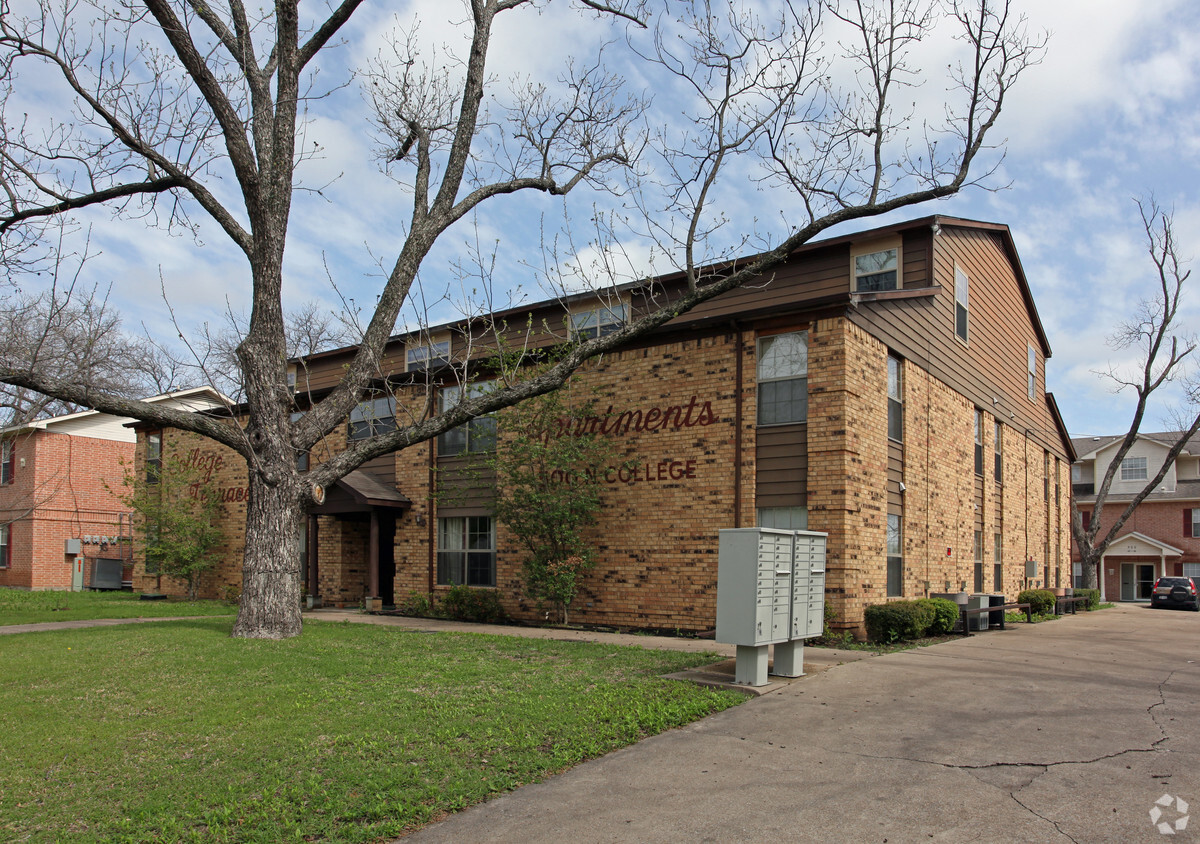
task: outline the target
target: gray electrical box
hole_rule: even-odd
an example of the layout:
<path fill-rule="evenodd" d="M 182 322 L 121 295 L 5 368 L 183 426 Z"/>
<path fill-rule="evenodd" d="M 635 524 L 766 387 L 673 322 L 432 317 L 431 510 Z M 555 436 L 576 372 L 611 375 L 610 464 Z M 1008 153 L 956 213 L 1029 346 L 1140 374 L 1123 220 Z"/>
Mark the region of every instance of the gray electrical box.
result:
<path fill-rule="evenodd" d="M 791 676 L 802 675 L 802 639 L 820 635 L 823 630 L 826 543 L 827 535 L 823 533 L 762 528 L 740 528 L 720 530 L 716 638 L 717 642 L 738 645 L 737 682 L 760 686 L 766 682 L 768 645 L 776 645 L 776 673 Z"/>

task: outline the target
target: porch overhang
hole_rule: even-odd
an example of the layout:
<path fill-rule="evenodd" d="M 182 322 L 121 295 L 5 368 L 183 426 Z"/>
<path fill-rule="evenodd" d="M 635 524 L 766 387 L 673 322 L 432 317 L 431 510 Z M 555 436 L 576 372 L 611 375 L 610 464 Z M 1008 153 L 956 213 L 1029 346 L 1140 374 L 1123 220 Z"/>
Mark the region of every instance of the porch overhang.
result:
<path fill-rule="evenodd" d="M 316 515 L 332 515 L 356 513 L 368 513 L 374 510 L 390 510 L 397 511 L 409 509 L 412 505 L 412 501 L 398 491 L 386 485 L 364 471 L 354 470 L 336 482 L 326 493 L 325 501 L 319 505 L 313 505 L 308 508 L 308 513 Z"/>

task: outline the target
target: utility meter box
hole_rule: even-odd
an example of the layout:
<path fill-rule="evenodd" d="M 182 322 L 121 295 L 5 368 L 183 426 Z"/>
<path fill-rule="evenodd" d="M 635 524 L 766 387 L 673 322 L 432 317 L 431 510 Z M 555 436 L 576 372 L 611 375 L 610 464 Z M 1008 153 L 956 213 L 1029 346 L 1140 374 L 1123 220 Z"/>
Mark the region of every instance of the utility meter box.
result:
<path fill-rule="evenodd" d="M 823 631 L 826 541 L 828 534 L 767 528 L 740 528 L 720 530 L 716 634 L 717 642 L 754 647 L 817 636 Z"/>

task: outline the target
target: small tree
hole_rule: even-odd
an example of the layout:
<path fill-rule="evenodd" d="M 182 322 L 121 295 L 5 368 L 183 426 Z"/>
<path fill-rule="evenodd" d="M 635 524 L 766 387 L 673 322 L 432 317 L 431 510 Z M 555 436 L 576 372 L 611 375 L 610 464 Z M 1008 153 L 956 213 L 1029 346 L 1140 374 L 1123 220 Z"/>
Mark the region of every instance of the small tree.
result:
<path fill-rule="evenodd" d="M 535 599 L 550 602 L 560 610 L 562 623 L 567 624 L 569 608 L 578 591 L 581 578 L 595 563 L 594 550 L 583 535 L 597 520 L 606 465 L 617 456 L 614 442 L 579 423 L 594 415 L 594 399 L 581 401 L 574 384 L 557 391 L 540 396 L 505 410 L 498 422 L 498 445 L 488 462 L 494 470 L 499 493 L 494 510 L 496 518 L 511 531 L 527 552 L 523 567 L 526 594 Z"/>
<path fill-rule="evenodd" d="M 195 600 L 199 575 L 214 565 L 216 558 L 212 553 L 222 538 L 217 523 L 222 511 L 219 496 L 200 470 L 175 457 L 164 457 L 160 468 L 148 470 L 144 483 L 130 467 L 126 467 L 123 483 L 124 491 L 117 493 L 123 504 L 135 513 L 135 539 L 142 551 L 147 572 L 186 580 L 189 598 Z"/>
<path fill-rule="evenodd" d="M 1078 504 L 1072 498 L 1071 533 L 1080 553 L 1083 588 L 1096 589 L 1098 562 L 1140 503 L 1157 488 L 1189 440 L 1200 431 L 1200 385 L 1190 364 L 1198 342 L 1187 326 L 1180 324 L 1179 309 L 1190 271 L 1180 256 L 1170 215 L 1151 202 L 1138 202 L 1150 257 L 1155 269 L 1154 294 L 1141 302 L 1133 317 L 1120 325 L 1110 342 L 1116 349 L 1138 351 L 1141 365 L 1131 377 L 1112 367 L 1105 375 L 1115 383 L 1117 392 L 1131 387 L 1137 398 L 1133 418 L 1104 474 L 1095 486 L 1095 499 L 1089 526 L 1084 528 Z M 1149 478 L 1140 491 L 1130 499 L 1108 528 L 1101 533 L 1101 518 L 1118 468 L 1137 438 L 1149 402 L 1159 388 L 1174 383 L 1182 385 L 1189 407 L 1177 420 L 1178 437 L 1170 447 L 1157 473 Z"/>

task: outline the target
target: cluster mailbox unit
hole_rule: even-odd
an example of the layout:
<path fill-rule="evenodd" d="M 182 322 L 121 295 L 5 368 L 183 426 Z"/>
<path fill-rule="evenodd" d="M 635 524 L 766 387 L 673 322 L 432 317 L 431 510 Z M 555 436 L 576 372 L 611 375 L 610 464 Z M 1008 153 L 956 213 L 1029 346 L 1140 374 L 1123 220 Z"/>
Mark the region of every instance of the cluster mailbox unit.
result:
<path fill-rule="evenodd" d="M 720 529 L 719 544 L 716 641 L 737 646 L 735 682 L 748 685 L 766 685 L 768 673 L 768 645 L 775 645 L 775 675 L 794 677 L 803 676 L 803 639 L 819 636 L 823 632 L 826 542 L 826 533 L 768 528 Z"/>

